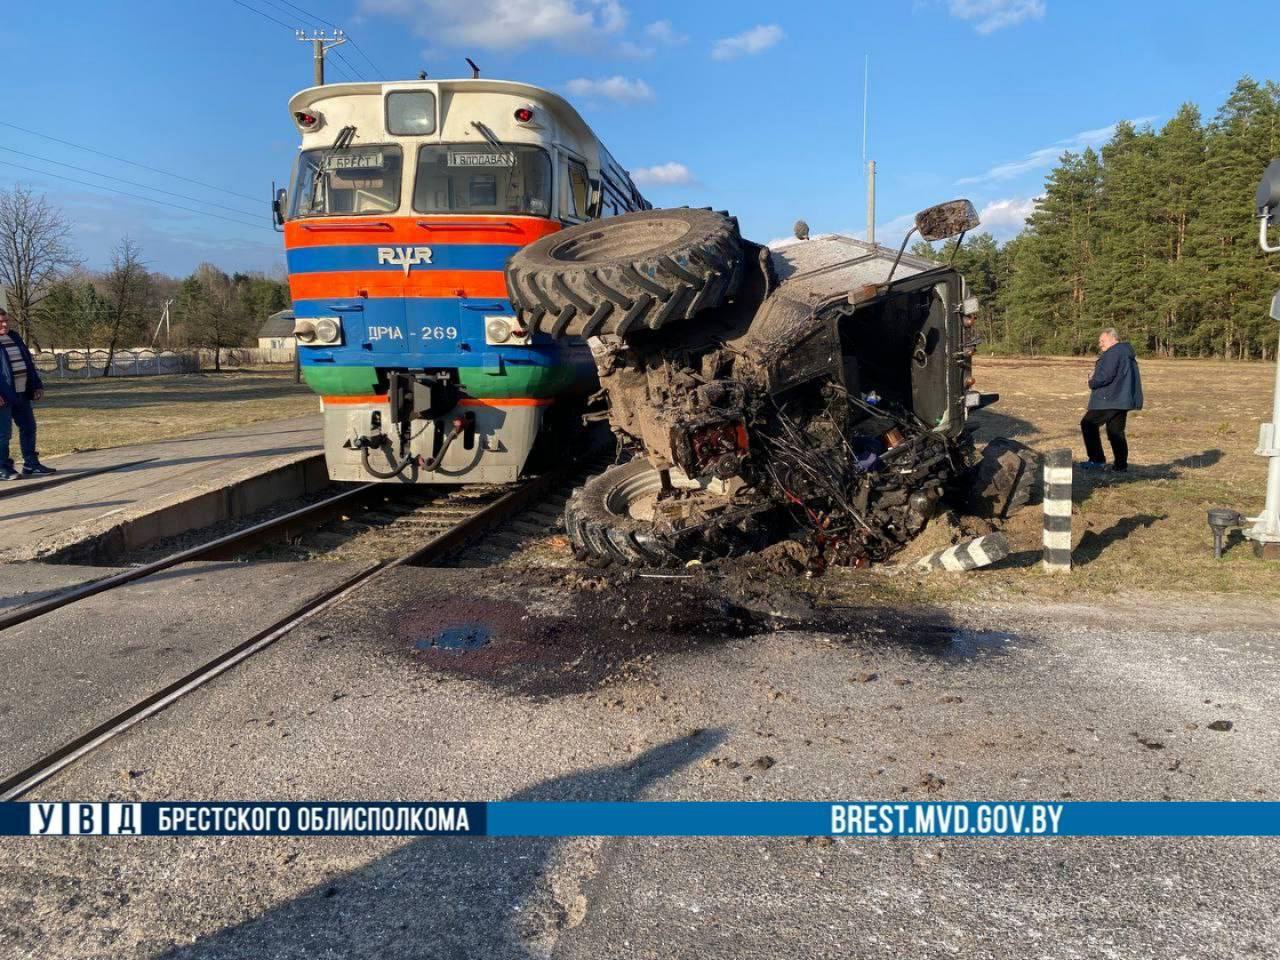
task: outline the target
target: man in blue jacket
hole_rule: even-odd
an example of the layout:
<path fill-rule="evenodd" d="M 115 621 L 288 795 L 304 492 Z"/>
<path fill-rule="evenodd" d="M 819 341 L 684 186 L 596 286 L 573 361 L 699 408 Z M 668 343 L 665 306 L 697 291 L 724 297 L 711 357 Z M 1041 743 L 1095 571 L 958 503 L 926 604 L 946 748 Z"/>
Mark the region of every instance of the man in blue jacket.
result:
<path fill-rule="evenodd" d="M 17 334 L 9 330 L 9 318 L 4 309 L 0 307 L 0 481 L 16 480 L 21 476 L 44 476 L 56 472 L 40 463 L 36 447 L 36 423 L 32 403 L 43 398 L 43 384 L 27 346 Z M 10 444 L 15 423 L 18 428 L 23 464 L 21 475 L 14 468 L 14 462 L 10 456 Z"/>
<path fill-rule="evenodd" d="M 1100 437 L 1100 427 L 1105 427 L 1113 455 L 1112 469 L 1117 472 L 1127 471 L 1128 449 L 1125 432 L 1128 411 L 1143 409 L 1143 394 L 1135 352 L 1129 343 L 1120 341 L 1115 328 L 1106 328 L 1099 336 L 1100 355 L 1088 383 L 1091 393 L 1087 411 L 1080 424 L 1088 457 L 1082 467 L 1086 469 L 1103 469 L 1106 465 L 1106 458 Z"/>

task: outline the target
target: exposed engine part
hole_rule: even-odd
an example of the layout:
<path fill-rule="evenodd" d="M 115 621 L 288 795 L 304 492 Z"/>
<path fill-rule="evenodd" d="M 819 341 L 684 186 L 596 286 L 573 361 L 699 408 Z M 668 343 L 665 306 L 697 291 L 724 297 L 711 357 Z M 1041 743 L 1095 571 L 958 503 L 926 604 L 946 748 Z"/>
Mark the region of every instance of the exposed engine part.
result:
<path fill-rule="evenodd" d="M 767 250 L 732 239 L 740 255 L 733 283 L 720 283 L 728 251 L 697 231 L 729 220 L 706 211 L 649 211 L 571 228 L 515 254 L 508 270 L 509 292 L 529 327 L 587 336 L 602 387 L 588 419 L 605 419 L 634 459 L 595 478 L 575 494 L 565 512 L 570 539 L 581 558 L 637 564 L 672 563 L 747 552 L 784 539 L 799 541 L 812 571 L 830 564 L 864 565 L 888 558 L 922 530 L 951 490 L 971 477 L 970 440 L 965 431 L 973 352 L 965 347 L 965 317 L 974 310 L 961 278 L 952 268 L 843 237 L 818 237 Z M 918 214 L 925 236 L 975 225 L 972 204 L 959 200 Z M 651 286 L 664 276 L 702 284 L 677 297 Z M 664 245 L 682 244 L 687 260 L 674 269 Z M 642 292 L 661 301 L 639 306 Z"/>

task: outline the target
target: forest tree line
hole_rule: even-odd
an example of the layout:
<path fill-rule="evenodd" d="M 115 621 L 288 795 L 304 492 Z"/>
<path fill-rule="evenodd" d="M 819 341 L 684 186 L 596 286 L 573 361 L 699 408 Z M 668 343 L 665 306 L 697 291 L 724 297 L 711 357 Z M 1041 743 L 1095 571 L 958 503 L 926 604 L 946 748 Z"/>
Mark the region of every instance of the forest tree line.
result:
<path fill-rule="evenodd" d="M 112 250 L 108 269 L 87 270 L 71 244 L 72 229 L 63 214 L 42 195 L 20 186 L 0 192 L 0 279 L 11 320 L 33 349 L 49 348 L 114 351 L 140 347 L 221 349 L 252 344 L 267 316 L 290 305 L 287 283 L 259 272 L 229 274 L 212 264 L 202 264 L 187 278 L 177 278 L 148 270 L 144 251 L 134 239 L 123 237 Z M 166 302 L 170 302 L 168 329 L 159 327 Z"/>
<path fill-rule="evenodd" d="M 1272 296 L 1280 284 L 1280 257 L 1260 252 L 1254 200 L 1258 180 L 1269 161 L 1280 155 L 1280 84 L 1242 78 L 1212 119 L 1205 123 L 1196 105 L 1185 104 L 1160 128 L 1121 123 L 1100 151 L 1065 152 L 1046 180 L 1043 195 L 1020 233 L 1002 246 L 986 233 L 936 248 L 918 242 L 915 253 L 956 262 L 982 306 L 977 326 L 986 347 L 1002 352 L 1029 354 L 1081 354 L 1095 351 L 1098 330 L 1112 325 L 1142 353 L 1161 356 L 1275 359 L 1277 326 L 1267 313 Z"/>

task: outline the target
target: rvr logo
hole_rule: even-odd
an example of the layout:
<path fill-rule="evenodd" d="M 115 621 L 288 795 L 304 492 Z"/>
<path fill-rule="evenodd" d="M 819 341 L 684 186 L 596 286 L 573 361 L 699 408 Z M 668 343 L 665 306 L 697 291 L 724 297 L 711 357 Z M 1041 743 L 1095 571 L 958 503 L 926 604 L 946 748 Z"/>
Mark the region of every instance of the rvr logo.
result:
<path fill-rule="evenodd" d="M 379 247 L 377 253 L 377 261 L 379 265 L 390 264 L 401 266 L 407 276 L 413 266 L 420 264 L 432 264 L 432 251 L 430 247 L 419 246 L 417 247 Z"/>

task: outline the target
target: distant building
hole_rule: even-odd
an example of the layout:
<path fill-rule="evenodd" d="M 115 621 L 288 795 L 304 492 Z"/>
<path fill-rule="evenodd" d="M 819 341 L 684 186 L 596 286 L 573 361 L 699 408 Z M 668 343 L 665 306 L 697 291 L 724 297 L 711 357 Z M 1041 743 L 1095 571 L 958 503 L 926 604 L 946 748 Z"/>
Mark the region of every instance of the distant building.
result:
<path fill-rule="evenodd" d="M 283 310 L 269 316 L 258 333 L 258 348 L 264 349 L 296 351 L 296 341 L 293 334 L 294 328 L 294 312 L 290 310 Z"/>

